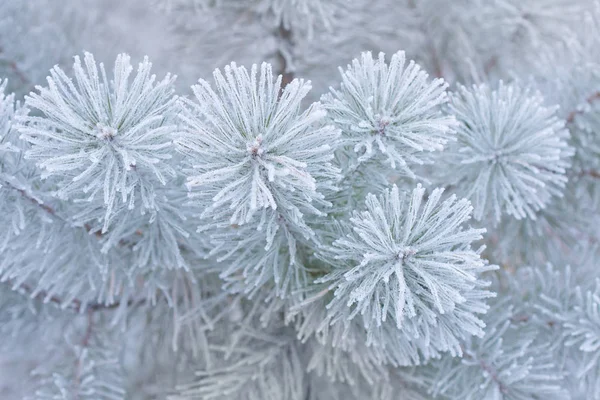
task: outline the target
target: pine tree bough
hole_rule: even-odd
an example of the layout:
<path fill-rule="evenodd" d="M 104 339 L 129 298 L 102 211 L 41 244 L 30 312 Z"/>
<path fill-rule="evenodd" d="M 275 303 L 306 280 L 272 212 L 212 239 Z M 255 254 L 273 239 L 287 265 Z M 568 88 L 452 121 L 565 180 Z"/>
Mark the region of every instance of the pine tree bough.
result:
<path fill-rule="evenodd" d="M 0 2 L 0 330 L 0 398 L 42 400 L 222 400 L 475 400 L 600 399 L 600 58 L 600 4 L 592 0 L 457 0 L 450 5 L 440 0 L 166 0 L 115 2 L 108 0 L 7 0 Z M 95 49 L 72 59 L 76 48 Z M 137 48 L 154 53 L 152 64 Z M 157 77 L 152 70 L 179 74 Z M 115 59 L 109 69 L 100 60 Z"/>
<path fill-rule="evenodd" d="M 460 355 L 460 339 L 472 335 L 482 335 L 484 325 L 476 315 L 486 311 L 485 298 L 493 295 L 485 289 L 487 283 L 479 279 L 479 275 L 494 268 L 485 265 L 478 252 L 470 248 L 472 242 L 479 240 L 484 230 L 464 229 L 464 224 L 470 217 L 472 208 L 466 199 L 458 200 L 453 196 L 441 202 L 442 189 L 434 189 L 423 204 L 425 189 L 419 185 L 411 194 L 400 194 L 397 185 L 378 198 L 371 194 L 367 195 L 365 212 L 354 212 L 347 237 L 336 240 L 331 249 L 334 267 L 331 273 L 316 282 L 329 284 L 334 296 L 328 306 L 327 324 L 348 323 L 360 315 L 368 335 L 367 345 L 383 346 L 389 325 L 395 326 L 410 349 L 411 358 L 394 357 L 394 361 L 401 365 L 410 365 L 419 359 L 418 352 L 426 359 L 446 350 Z M 347 329 L 356 328 L 351 324 Z"/>

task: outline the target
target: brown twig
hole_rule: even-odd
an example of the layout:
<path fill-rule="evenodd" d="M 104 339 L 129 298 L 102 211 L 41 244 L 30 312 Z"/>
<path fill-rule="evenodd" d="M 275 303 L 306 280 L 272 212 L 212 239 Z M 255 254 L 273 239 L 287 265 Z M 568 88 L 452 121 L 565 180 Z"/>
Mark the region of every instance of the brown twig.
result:
<path fill-rule="evenodd" d="M 96 303 L 84 304 L 80 299 L 75 299 L 65 306 L 65 302 L 60 298 L 56 296 L 50 296 L 44 291 L 35 292 L 33 288 L 24 282 L 18 288 L 27 295 L 36 299 L 52 303 L 60 307 L 64 307 L 78 313 L 86 311 L 89 312 L 93 312 L 103 310 L 110 310 L 118 308 L 120 306 L 120 302 L 116 302 L 108 304 L 99 303 L 95 302 Z M 134 300 L 129 300 L 128 306 L 134 304 Z M 140 303 L 145 301 L 141 300 Z"/>
<path fill-rule="evenodd" d="M 443 70 L 440 58 L 437 51 L 433 45 L 434 44 L 430 42 L 428 46 L 431 58 L 433 65 L 433 70 L 435 77 L 439 78 L 443 78 Z"/>
<path fill-rule="evenodd" d="M 92 335 L 93 325 L 93 312 L 88 310 L 87 320 L 87 324 L 85 333 L 81 343 L 81 346 L 84 348 L 88 347 Z M 83 359 L 80 353 L 75 360 L 75 386 L 78 390 L 81 385 L 81 378 L 83 370 Z M 76 394 L 76 398 L 79 399 L 79 394 L 77 389 Z"/>
<path fill-rule="evenodd" d="M 289 70 L 289 66 L 285 55 L 283 51 L 279 48 L 276 54 L 277 61 L 279 65 L 278 70 L 278 75 L 282 75 L 282 81 L 281 88 L 284 89 L 294 78 L 294 73 Z M 277 38 L 280 40 L 281 44 L 290 48 L 293 46 L 292 36 L 292 32 L 284 27 L 283 22 L 278 28 L 276 34 Z"/>
<path fill-rule="evenodd" d="M 497 66 L 498 62 L 498 57 L 495 55 L 494 55 L 485 63 L 484 68 L 484 73 L 487 75 Z"/>
<path fill-rule="evenodd" d="M 18 66 L 16 61 L 8 59 L 6 59 L 6 64 L 19 79 L 20 80 L 22 84 L 27 85 L 31 84 L 24 71 Z M 4 53 L 4 49 L 1 45 L 0 48 L 0 54 Z"/>
<path fill-rule="evenodd" d="M 567 117 L 566 121 L 569 123 L 573 123 L 577 115 L 582 114 L 583 111 L 579 110 L 572 110 Z M 590 104 L 595 100 L 600 99 L 600 92 L 596 92 L 594 93 L 588 97 L 587 97 L 585 101 L 589 104 Z"/>
<path fill-rule="evenodd" d="M 16 187 L 11 183 L 5 180 L 4 185 L 9 187 L 19 193 L 23 197 L 46 212 L 54 217 L 57 217 L 55 210 L 51 207 L 45 204 L 40 200 L 32 196 L 25 190 L 21 188 Z"/>
<path fill-rule="evenodd" d="M 491 379 L 497 384 L 500 391 L 504 394 L 508 392 L 508 388 L 506 386 L 499 378 L 495 369 L 484 360 L 478 359 L 466 352 L 463 345 L 460 345 L 461 349 L 464 355 L 464 358 L 473 360 L 478 362 L 481 368 L 488 373 Z"/>
<path fill-rule="evenodd" d="M 13 60 L 7 63 L 11 69 L 16 76 L 18 77 L 22 84 L 29 85 L 30 83 L 29 78 L 28 80 L 24 73 Z"/>
<path fill-rule="evenodd" d="M 25 190 L 21 188 L 16 187 L 11 183 L 5 180 L 4 185 L 9 187 L 17 192 L 26 199 L 35 205 L 39 207 L 48 214 L 55 218 L 59 219 L 64 222 L 67 222 L 56 213 L 55 209 L 50 206 L 46 204 L 42 201 L 32 196 Z M 84 224 L 83 228 L 88 232 L 92 232 L 92 226 L 88 224 Z M 98 230 L 93 232 L 95 236 L 99 237 L 103 237 L 102 232 Z"/>
<path fill-rule="evenodd" d="M 588 176 L 593 178 L 600 179 L 600 172 L 593 170 L 587 170 L 585 171 L 581 171 L 579 174 L 580 177 Z"/>
<path fill-rule="evenodd" d="M 499 389 L 501 393 L 505 394 L 508 393 L 508 390 L 504 383 L 500 380 L 495 369 L 484 361 L 480 359 L 479 364 L 483 370 L 487 372 L 492 380 L 497 384 Z"/>
<path fill-rule="evenodd" d="M 62 222 L 67 222 L 57 214 L 54 208 L 44 203 L 40 200 L 30 194 L 25 190 L 16 186 L 9 182 L 5 181 L 3 185 L 14 190 L 26 199 L 54 218 L 60 219 Z M 83 302 L 75 298 L 67 307 L 77 312 L 82 312 L 85 310 L 93 310 L 91 311 L 113 309 L 119 307 L 119 303 L 108 304 L 96 303 L 89 304 L 83 307 Z M 31 294 L 36 293 L 34 298 L 40 298 L 53 303 L 61 307 L 65 306 L 63 300 L 55 296 L 49 296 L 44 291 L 36 292 L 28 284 L 21 284 L 20 287 L 24 292 Z M 87 224 L 84 225 L 84 229 L 89 232 L 93 229 Z M 101 231 L 97 231 L 93 234 L 98 237 L 102 236 Z"/>
<path fill-rule="evenodd" d="M 23 84 L 28 85 L 32 82 L 28 79 L 24 71 L 21 70 L 17 64 L 16 61 L 7 59 L 6 63 L 8 66 L 18 78 L 21 82 Z M 0 54 L 4 52 L 4 48 L 0 47 Z"/>
<path fill-rule="evenodd" d="M 83 347 L 87 347 L 91 338 L 93 326 L 93 310 L 88 310 L 87 317 L 87 326 L 86 331 L 81 344 Z"/>

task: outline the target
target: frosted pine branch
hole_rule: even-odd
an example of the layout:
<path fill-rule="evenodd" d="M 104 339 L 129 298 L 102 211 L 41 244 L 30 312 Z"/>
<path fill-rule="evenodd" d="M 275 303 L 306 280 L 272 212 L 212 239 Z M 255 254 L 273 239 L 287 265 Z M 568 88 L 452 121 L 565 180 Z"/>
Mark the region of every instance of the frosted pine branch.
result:
<path fill-rule="evenodd" d="M 312 400 L 539 399 L 600 399 L 599 259 L 600 189 L 598 154 L 600 71 L 600 6 L 589 0 L 457 0 L 451 3 L 435 0 L 152 0 L 153 7 L 140 0 L 5 0 L 0 2 L 0 87 L 0 333 L 0 398 L 136 400 L 159 399 Z M 111 60 L 124 48 L 141 61 L 136 71 L 127 54 L 120 54 L 108 69 L 95 60 Z M 156 77 L 152 71 L 176 71 L 179 76 Z M 80 48 L 95 49 L 79 58 L 70 58 Z"/>
<path fill-rule="evenodd" d="M 414 175 L 412 168 L 429 160 L 427 152 L 440 151 L 451 137 L 452 117 L 442 115 L 439 106 L 447 101 L 445 90 L 447 86 L 442 79 L 428 80 L 428 75 L 412 60 L 407 65 L 404 51 L 393 55 L 388 65 L 382 52 L 375 60 L 370 53 L 363 53 L 360 60 L 356 59 L 344 70 L 340 69 L 342 80 L 341 89 L 331 89 L 331 93 L 323 97 L 323 101 L 334 124 L 342 130 L 343 144 L 353 147 L 358 162 L 372 161 L 389 163 L 390 167 L 410 176 Z"/>
<path fill-rule="evenodd" d="M 120 201 L 131 206 L 138 195 L 148 208 L 152 208 L 153 185 L 164 185 L 169 177 L 174 176 L 174 171 L 167 161 L 172 157 L 172 136 L 175 127 L 169 124 L 167 118 L 174 104 L 173 85 L 174 77 L 168 76 L 155 84 L 156 77 L 150 74 L 151 65 L 147 59 L 139 65 L 138 72 L 131 83 L 129 79 L 133 69 L 127 55 L 120 55 L 115 62 L 113 81 L 108 79 L 103 64 L 98 68 L 92 54 L 86 53 L 83 66 L 79 57 L 75 57 L 74 71 L 75 83 L 58 67 L 52 69 L 47 88 L 38 87 L 39 94 L 31 94 L 27 99 L 27 105 L 41 113 L 42 117 L 30 116 L 20 119 L 22 138 L 32 144 L 26 156 L 36 161 L 38 166 L 44 170 L 42 177 L 56 179 L 58 187 L 57 195 L 66 199 L 87 198 L 91 202 L 100 194 L 106 208 L 103 230 L 107 230 Z"/>
<path fill-rule="evenodd" d="M 438 351 L 459 351 L 455 339 L 482 334 L 483 323 L 475 316 L 487 310 L 481 299 L 493 295 L 482 289 L 487 285 L 479 278 L 480 274 L 495 267 L 487 266 L 470 244 L 480 239 L 484 230 L 463 227 L 473 209 L 466 199 L 458 200 L 454 196 L 442 201 L 442 189 L 434 190 L 424 203 L 425 190 L 419 184 L 410 197 L 401 193 L 396 186 L 379 196 L 368 194 L 366 202 L 366 210 L 354 213 L 347 228 L 347 236 L 334 241 L 331 251 L 334 264 L 331 272 L 317 282 L 327 283 L 334 296 L 328 306 L 327 320 L 332 324 L 337 323 L 346 324 L 359 316 L 369 334 L 368 342 L 376 346 L 385 346 L 390 324 L 394 326 L 407 343 L 425 354 L 429 353 L 428 346 L 437 346 Z M 429 339 L 421 340 L 418 331 L 441 328 L 434 345 Z M 410 360 L 400 360 L 401 364 L 410 364 Z"/>
<path fill-rule="evenodd" d="M 569 137 L 568 131 L 564 129 L 564 122 L 555 116 L 556 109 L 545 107 L 541 96 L 516 86 L 501 83 L 496 91 L 486 85 L 474 86 L 470 88 L 463 87 L 451 97 L 449 112 L 455 115 L 460 124 L 457 130 L 458 141 L 449 148 L 442 158 L 449 174 L 443 175 L 445 181 L 455 186 L 459 193 L 472 201 L 475 209 L 474 217 L 479 220 L 489 216 L 497 223 L 504 213 L 517 218 L 535 218 L 535 212 L 545 207 L 552 197 L 560 196 L 567 181 L 566 171 L 569 167 L 573 149 L 566 144 Z"/>
<path fill-rule="evenodd" d="M 334 128 L 323 124 L 324 113 L 317 104 L 310 106 L 306 112 L 300 112 L 300 103 L 310 89 L 310 85 L 300 80 L 294 80 L 285 88 L 279 99 L 281 77 L 275 80 L 270 65 L 254 66 L 250 72 L 233 64 L 225 69 L 225 76 L 220 70 L 215 71 L 217 93 L 204 81 L 193 87 L 198 103 L 186 101 L 182 120 L 186 129 L 177 141 L 179 148 L 193 159 L 193 174 L 188 180 L 188 187 L 201 189 L 201 196 L 213 200 L 208 205 L 209 212 L 219 212 L 226 206 L 231 206 L 232 214 L 228 217 L 232 224 L 248 223 L 257 210 L 282 208 L 284 212 L 292 212 L 300 207 L 314 211 L 313 203 L 323 202 L 319 189 L 336 178 L 336 170 L 331 164 L 332 152 L 338 133 Z"/>

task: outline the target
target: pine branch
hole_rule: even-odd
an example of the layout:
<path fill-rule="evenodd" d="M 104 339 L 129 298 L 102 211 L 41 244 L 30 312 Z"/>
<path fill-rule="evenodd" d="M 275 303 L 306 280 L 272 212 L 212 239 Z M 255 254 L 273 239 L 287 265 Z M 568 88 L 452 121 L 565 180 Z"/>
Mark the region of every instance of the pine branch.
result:
<path fill-rule="evenodd" d="M 83 198 L 104 208 L 102 232 L 107 232 L 114 217 L 119 211 L 119 203 L 129 203 L 133 206 L 136 195 L 140 197 L 144 207 L 150 211 L 156 209 L 154 188 L 166 185 L 167 179 L 176 177 L 176 173 L 171 164 L 172 152 L 172 135 L 176 126 L 169 123 L 169 117 L 173 113 L 176 99 L 173 86 L 176 77 L 167 74 L 160 82 L 151 72 L 152 65 L 147 58 L 140 62 L 136 75 L 130 78 L 134 69 L 127 54 L 121 54 L 116 58 L 113 81 L 109 81 L 103 64 L 97 64 L 92 54 L 86 53 L 83 60 L 76 56 L 73 68 L 75 77 L 74 81 L 59 67 L 52 68 L 47 87 L 38 87 L 39 93 L 32 93 L 26 97 L 26 104 L 43 116 L 26 115 L 18 118 L 21 137 L 31 145 L 26 153 L 42 170 L 42 178 L 53 177 L 56 181 L 57 193 L 60 198 L 74 200 Z M 72 98 L 81 99 L 74 102 Z"/>
<path fill-rule="evenodd" d="M 443 150 L 448 141 L 453 139 L 452 128 L 456 122 L 453 117 L 443 114 L 440 107 L 447 102 L 446 83 L 440 78 L 430 81 L 427 73 L 413 61 L 408 61 L 405 52 L 399 51 L 387 63 L 384 52 L 375 57 L 369 52 L 362 53 L 361 58 L 353 60 L 346 70 L 340 70 L 342 81 L 339 89 L 332 88 L 330 92 L 322 97 L 322 101 L 333 124 L 341 130 L 343 134 L 341 143 L 350 162 L 350 170 L 354 163 L 375 165 L 380 170 L 387 169 L 387 163 L 402 176 L 415 177 L 414 166 L 432 163 L 432 153 Z"/>
<path fill-rule="evenodd" d="M 344 227 L 346 235 L 336 240 L 328 251 L 332 271 L 316 282 L 328 285 L 334 294 L 327 307 L 327 316 L 321 326 L 344 325 L 347 330 L 364 329 L 368 336 L 368 345 L 385 349 L 393 355 L 394 362 L 400 365 L 415 365 L 422 358 L 435 357 L 437 352 L 460 353 L 459 342 L 466 337 L 483 335 L 483 324 L 477 315 L 486 312 L 486 306 L 481 300 L 494 295 L 485 289 L 487 283 L 480 279 L 480 275 L 495 268 L 481 259 L 479 253 L 471 248 L 471 243 L 481 239 L 484 231 L 465 227 L 473 208 L 466 199 L 457 200 L 455 196 L 442 200 L 442 189 L 437 189 L 431 192 L 425 201 L 425 189 L 419 184 L 411 194 L 400 192 L 397 186 L 385 191 L 381 196 L 367 195 L 365 211 L 352 213 L 351 224 Z M 435 339 L 425 344 L 418 339 L 420 331 L 431 331 Z M 400 355 L 393 354 L 397 347 L 403 349 Z M 396 340 L 402 344 L 391 345 Z M 359 323 L 352 320 L 363 320 Z"/>
<path fill-rule="evenodd" d="M 496 91 L 486 84 L 461 87 L 452 96 L 447 110 L 460 121 L 456 131 L 458 140 L 450 145 L 440 157 L 440 161 L 445 164 L 438 179 L 440 183 L 455 185 L 459 194 L 470 199 L 474 206 L 474 217 L 478 220 L 491 217 L 497 224 L 505 213 L 518 219 L 527 218 L 535 219 L 535 213 L 546 207 L 553 197 L 560 197 L 568 180 L 566 173 L 570 166 L 574 149 L 568 144 L 569 132 L 556 114 L 557 107 L 544 107 L 544 99 L 540 94 L 514 85 L 501 83 Z"/>

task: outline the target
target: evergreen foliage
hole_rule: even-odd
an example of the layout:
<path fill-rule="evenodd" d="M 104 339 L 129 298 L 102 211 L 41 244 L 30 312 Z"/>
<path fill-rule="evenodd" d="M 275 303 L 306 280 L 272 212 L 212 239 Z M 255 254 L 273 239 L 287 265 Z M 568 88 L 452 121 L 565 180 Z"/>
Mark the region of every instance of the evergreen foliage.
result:
<path fill-rule="evenodd" d="M 600 52 L 600 5 L 592 0 L 410 0 L 157 0 L 90 1 L 6 0 L 0 3 L 0 368 L 0 398 L 40 400 L 181 400 L 204 399 L 267 400 L 600 399 Z"/>
<path fill-rule="evenodd" d="M 568 131 L 564 128 L 564 122 L 554 115 L 556 110 L 544 106 L 543 98 L 514 86 L 501 83 L 498 89 L 493 91 L 485 85 L 474 86 L 471 90 L 461 87 L 450 103 L 449 112 L 456 116 L 459 122 L 456 145 L 448 149 L 442 159 L 447 159 L 448 172 L 445 181 L 456 186 L 459 193 L 472 200 L 475 208 L 475 218 L 480 220 L 490 214 L 499 222 L 502 215 L 507 214 L 519 219 L 527 217 L 535 219 L 535 211 L 542 209 L 552 196 L 560 196 L 567 181 L 566 171 L 569 167 L 568 157 L 572 154 L 572 149 L 567 145 Z"/>

